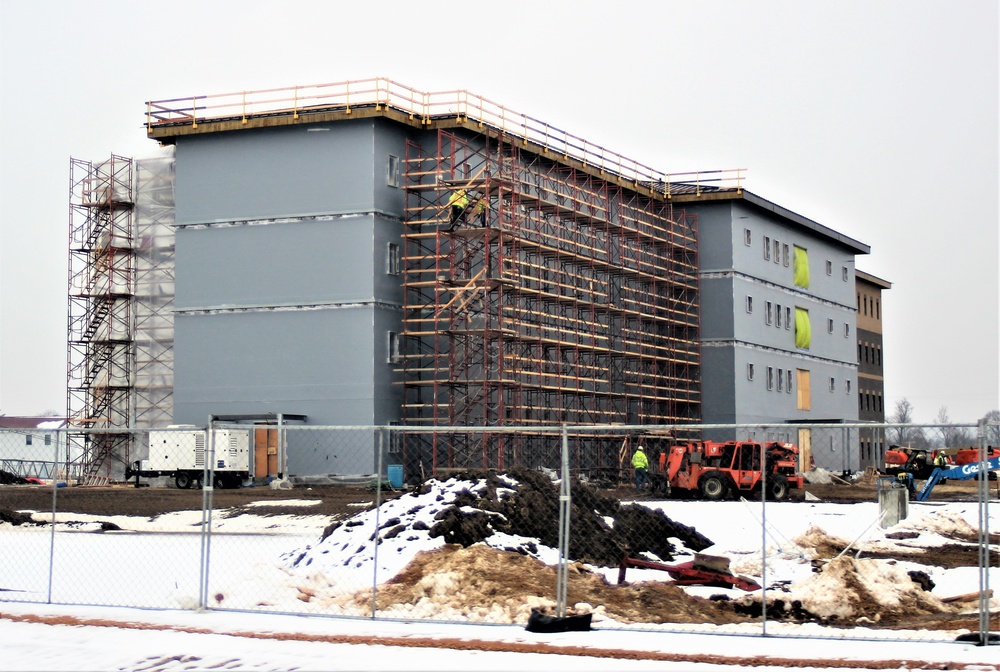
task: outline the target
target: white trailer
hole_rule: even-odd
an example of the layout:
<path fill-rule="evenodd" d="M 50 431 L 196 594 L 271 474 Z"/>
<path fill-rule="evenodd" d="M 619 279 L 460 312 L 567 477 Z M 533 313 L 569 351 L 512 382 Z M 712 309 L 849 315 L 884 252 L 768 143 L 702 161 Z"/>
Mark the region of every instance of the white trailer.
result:
<path fill-rule="evenodd" d="M 155 430 L 149 432 L 149 451 L 147 459 L 138 461 L 126 469 L 126 479 L 142 477 L 150 478 L 164 476 L 173 477 L 177 488 L 187 489 L 194 485 L 200 488 L 203 480 L 210 448 L 207 441 L 209 432 L 202 430 Z M 227 429 L 213 430 L 214 442 L 214 484 L 215 488 L 240 487 L 245 479 L 250 478 L 251 447 L 249 430 Z"/>

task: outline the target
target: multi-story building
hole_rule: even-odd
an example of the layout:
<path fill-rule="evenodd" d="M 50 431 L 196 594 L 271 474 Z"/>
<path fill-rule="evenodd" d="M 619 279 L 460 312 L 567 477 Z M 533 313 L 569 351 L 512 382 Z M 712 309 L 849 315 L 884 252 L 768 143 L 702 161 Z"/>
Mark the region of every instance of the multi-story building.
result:
<path fill-rule="evenodd" d="M 147 103 L 147 134 L 174 152 L 156 162 L 81 164 L 71 225 L 70 414 L 79 426 L 156 426 L 166 423 L 203 425 L 210 416 L 269 426 L 288 418 L 316 425 L 520 428 L 516 431 L 411 432 L 402 443 L 385 445 L 370 431 L 367 450 L 347 450 L 314 433 L 296 432 L 287 449 L 290 474 L 371 473 L 377 444 L 413 472 L 449 467 L 554 466 L 556 446 L 539 428 L 557 425 L 687 425 L 705 421 L 767 423 L 855 419 L 853 257 L 868 247 L 743 190 L 740 170 L 671 176 L 467 92 L 422 93 L 382 79 Z M 610 434 L 577 439 L 579 467 L 618 466 L 623 437 Z M 134 450 L 111 431 L 87 437 L 90 461 Z M 452 227 L 450 201 L 461 193 L 469 200 L 468 213 Z"/>
<path fill-rule="evenodd" d="M 746 424 L 762 426 L 759 430 L 716 430 L 710 433 L 717 438 L 745 438 L 739 434 L 749 433 L 755 438 L 799 443 L 804 469 L 810 464 L 838 471 L 857 468 L 857 455 L 850 448 L 858 437 L 835 428 L 814 436 L 814 432 L 781 426 L 790 423 L 843 423 L 859 419 L 856 403 L 858 367 L 854 353 L 857 331 L 854 303 L 855 255 L 869 253 L 868 246 L 745 190 L 677 197 L 699 220 L 699 250 L 702 306 L 701 310 L 703 421 L 708 424 Z"/>
<path fill-rule="evenodd" d="M 860 420 L 881 423 L 885 423 L 882 311 L 882 292 L 891 288 L 891 283 L 874 275 L 858 270 L 856 275 L 857 347 L 858 375 L 858 411 Z M 885 444 L 883 432 L 873 429 L 862 429 L 860 433 L 860 467 L 881 467 L 884 463 Z"/>
<path fill-rule="evenodd" d="M 127 229 L 136 202 L 125 189 L 100 189 L 104 174 L 132 174 L 92 165 L 81 192 L 73 230 L 77 318 L 72 321 L 71 354 L 93 352 L 99 344 L 109 356 L 71 366 L 71 415 L 92 419 L 95 407 L 115 407 L 108 417 L 141 415 L 96 387 L 104 367 L 115 370 L 116 389 L 135 384 L 129 342 L 155 344 L 147 358 L 146 399 L 159 398 L 175 424 L 203 425 L 210 416 L 264 423 L 292 417 L 313 425 L 519 427 L 521 432 L 414 433 L 387 458 L 413 469 L 554 464 L 558 445 L 531 428 L 559 424 L 692 424 L 700 420 L 696 222 L 674 208 L 669 196 L 678 179 L 466 92 L 424 94 L 385 80 L 253 94 L 148 103 L 148 135 L 174 149 L 171 229 L 176 236 L 138 240 L 121 234 L 108 246 L 101 228 Z M 369 436 L 370 450 L 349 450 L 313 433 L 299 432 L 288 443 L 288 469 L 292 474 L 371 473 L 377 436 Z M 150 317 L 169 313 L 173 326 L 158 318 L 156 338 L 129 312 L 107 329 L 115 306 L 132 306 L 123 289 L 141 266 L 128 252 L 171 264 L 162 284 L 146 282 Z M 617 466 L 622 438 L 609 435 L 581 441 L 581 466 Z M 469 195 L 471 213 L 451 228 L 449 200 L 460 191 Z M 106 267 L 120 268 L 114 291 L 92 279 Z M 108 439 L 102 454 L 122 451 Z M 134 326 L 130 334 L 117 334 L 129 319 Z"/>

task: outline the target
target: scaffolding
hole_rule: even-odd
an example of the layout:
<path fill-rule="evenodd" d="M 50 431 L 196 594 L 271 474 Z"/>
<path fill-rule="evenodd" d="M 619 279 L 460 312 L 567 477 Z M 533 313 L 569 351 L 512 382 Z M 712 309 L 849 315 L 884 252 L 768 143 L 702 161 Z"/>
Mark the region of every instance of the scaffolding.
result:
<path fill-rule="evenodd" d="M 128 428 L 134 416 L 133 376 L 134 366 L 133 338 L 134 334 L 133 301 L 136 266 L 133 241 L 133 195 L 134 165 L 130 158 L 114 155 L 100 164 L 71 158 L 70 173 L 67 410 L 71 429 L 68 435 L 69 453 L 80 460 L 84 474 L 109 476 L 115 462 L 128 463 L 132 438 L 128 432 L 115 431 Z"/>
<path fill-rule="evenodd" d="M 412 433 L 404 443 L 407 469 L 432 473 L 443 468 L 505 469 L 556 465 L 559 446 L 540 429 L 557 425 L 674 425 L 696 423 L 700 418 L 699 292 L 695 218 L 674 211 L 668 199 L 643 194 L 549 156 L 522 149 L 524 143 L 503 134 L 440 129 L 419 141 L 409 140 L 405 159 L 404 318 L 401 364 L 404 389 L 403 424 L 470 428 L 468 432 Z M 583 469 L 618 468 L 622 435 L 575 440 L 575 467 Z M 471 197 L 464 222 L 449 230 L 448 198 L 461 188 Z M 517 434 L 490 432 L 489 427 L 526 427 Z"/>

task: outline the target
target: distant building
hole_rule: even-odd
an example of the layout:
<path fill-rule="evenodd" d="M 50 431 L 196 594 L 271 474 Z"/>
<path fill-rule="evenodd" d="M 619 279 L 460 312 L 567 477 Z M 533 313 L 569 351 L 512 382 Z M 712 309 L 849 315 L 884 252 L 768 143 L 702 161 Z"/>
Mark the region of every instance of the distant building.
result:
<path fill-rule="evenodd" d="M 817 466 L 837 471 L 857 468 L 857 452 L 849 448 L 858 438 L 841 429 L 818 430 L 823 434 L 781 428 L 786 422 L 839 423 L 857 421 L 858 366 L 854 351 L 857 330 L 854 303 L 855 255 L 870 253 L 869 246 L 745 190 L 736 192 L 675 197 L 698 219 L 702 317 L 701 321 L 703 421 L 708 424 L 750 424 L 767 426 L 752 438 L 799 443 L 804 468 L 808 468 L 811 456 Z M 719 429 L 711 433 L 718 438 L 745 438 Z"/>
<path fill-rule="evenodd" d="M 856 271 L 857 348 L 858 374 L 858 411 L 860 420 L 881 423 L 885 423 L 884 391 L 882 292 L 891 288 L 891 283 L 868 273 Z M 885 444 L 882 430 L 864 430 L 860 434 L 860 464 L 862 468 L 870 466 L 881 467 L 884 463 Z"/>
<path fill-rule="evenodd" d="M 56 460 L 63 461 L 66 457 L 66 449 L 59 430 L 64 429 L 67 424 L 66 418 L 50 417 L 0 416 L 0 470 L 20 476 L 39 476 L 48 477 L 51 464 Z"/>

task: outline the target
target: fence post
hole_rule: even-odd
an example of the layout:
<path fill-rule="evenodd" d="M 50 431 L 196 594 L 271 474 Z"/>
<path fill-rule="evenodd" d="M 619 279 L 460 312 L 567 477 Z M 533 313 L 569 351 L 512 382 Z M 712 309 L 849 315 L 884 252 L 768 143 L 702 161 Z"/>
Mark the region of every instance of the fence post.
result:
<path fill-rule="evenodd" d="M 206 431 L 206 444 L 202 482 L 202 521 L 201 550 L 199 572 L 199 590 L 198 607 L 199 611 L 207 609 L 208 599 L 212 515 L 214 491 L 215 438 L 214 423 L 214 416 L 210 415 Z"/>
<path fill-rule="evenodd" d="M 985 646 L 989 644 L 990 626 L 990 603 L 989 580 L 990 556 L 989 533 L 989 486 L 987 460 L 987 421 L 985 417 L 978 421 L 979 469 L 977 480 L 979 525 L 978 530 L 979 609 L 979 646 Z"/>
<path fill-rule="evenodd" d="M 566 425 L 563 423 L 561 434 L 561 474 L 559 504 L 559 564 L 557 573 L 556 588 L 557 616 L 563 619 L 566 615 L 568 588 L 568 554 L 570 527 L 570 505 L 571 497 L 569 481 L 569 462 L 568 439 Z"/>
<path fill-rule="evenodd" d="M 379 533 L 380 527 L 380 512 L 381 498 L 383 450 L 383 441 L 385 429 L 380 427 L 377 434 L 377 441 L 376 449 L 377 453 L 376 464 L 376 489 L 375 512 L 375 524 L 373 558 L 372 597 L 371 616 L 372 620 L 376 620 L 377 610 L 377 585 L 378 563 L 378 551 L 380 543 Z"/>
<path fill-rule="evenodd" d="M 50 530 L 50 550 L 48 576 L 47 599 L 48 604 L 52 604 L 52 591 L 54 560 L 54 547 L 57 509 L 58 473 L 59 453 L 59 434 L 57 430 L 53 458 L 53 463 L 50 473 L 52 480 L 52 512 Z"/>
<path fill-rule="evenodd" d="M 762 636 L 767 637 L 766 619 L 767 611 L 766 605 L 767 575 L 766 562 L 767 558 L 766 547 L 767 540 L 766 521 L 766 503 L 768 484 L 767 453 L 766 454 L 767 427 L 761 427 L 761 433 L 763 437 L 759 444 L 761 448 L 761 477 L 760 481 L 761 509 L 761 558 L 762 562 L 761 577 L 761 594 Z"/>

